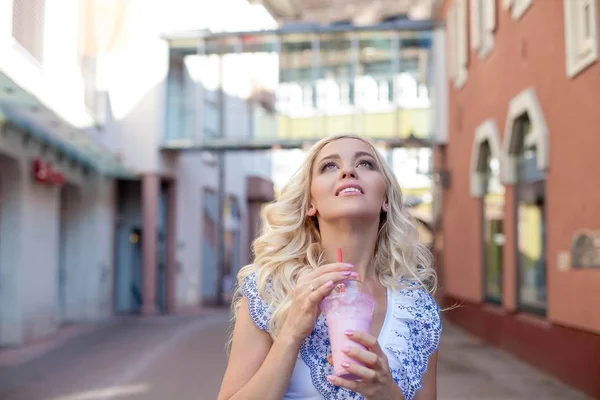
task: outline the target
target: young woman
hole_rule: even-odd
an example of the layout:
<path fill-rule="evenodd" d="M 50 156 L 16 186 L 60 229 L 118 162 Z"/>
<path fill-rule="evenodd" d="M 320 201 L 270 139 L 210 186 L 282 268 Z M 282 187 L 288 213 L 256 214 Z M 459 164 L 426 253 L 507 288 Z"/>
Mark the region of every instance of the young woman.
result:
<path fill-rule="evenodd" d="M 218 399 L 303 399 L 378 399 L 432 400 L 436 398 L 436 370 L 437 350 L 442 329 L 438 306 L 430 294 L 437 285 L 430 252 L 419 242 L 418 231 L 402 204 L 401 190 L 390 168 L 370 142 L 352 134 L 323 139 L 313 146 L 301 168 L 282 191 L 280 199 L 265 208 L 266 228 L 254 244 L 255 262 L 240 270 L 234 304 L 235 320 L 229 362 Z M 321 300 L 330 293 L 336 283 L 350 278 L 362 280 L 377 300 L 370 332 L 345 332 L 351 339 L 366 346 L 366 350 L 351 349 L 347 354 L 364 365 L 346 363 L 345 368 L 360 379 L 353 381 L 334 376 L 330 360 L 331 349 L 326 321 L 319 308 Z M 342 249 L 346 264 L 336 262 L 338 248 Z"/>

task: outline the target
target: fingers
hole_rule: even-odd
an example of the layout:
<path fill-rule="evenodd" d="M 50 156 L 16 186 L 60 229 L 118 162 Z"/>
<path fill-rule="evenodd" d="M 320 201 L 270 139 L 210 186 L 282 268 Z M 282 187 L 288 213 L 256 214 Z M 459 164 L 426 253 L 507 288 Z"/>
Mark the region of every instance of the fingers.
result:
<path fill-rule="evenodd" d="M 300 280 L 311 281 L 320 276 L 326 274 L 336 272 L 352 271 L 353 267 L 351 264 L 343 263 L 330 263 L 332 264 L 327 264 L 319 267 L 304 275 Z"/>
<path fill-rule="evenodd" d="M 376 337 L 368 333 L 360 331 L 347 330 L 345 333 L 351 340 L 364 346 L 372 352 L 379 356 L 383 355 L 383 351 L 380 347 Z"/>
<path fill-rule="evenodd" d="M 372 382 L 376 380 L 377 375 L 376 371 L 365 366 L 360 365 L 355 363 L 342 362 L 342 366 L 350 373 L 358 377 L 360 381 L 365 382 Z"/>
<path fill-rule="evenodd" d="M 334 375 L 330 375 L 326 377 L 328 381 L 337 386 L 343 387 L 351 391 L 358 392 L 363 392 L 359 389 L 363 386 L 361 382 L 345 379 Z"/>
<path fill-rule="evenodd" d="M 316 278 L 309 282 L 309 286 L 311 284 L 317 287 L 328 281 L 332 281 L 335 283 L 345 280 L 350 279 L 354 279 L 358 278 L 358 273 L 351 271 L 338 271 L 324 274 Z"/>
<path fill-rule="evenodd" d="M 320 286 L 309 295 L 308 298 L 309 302 L 313 305 L 318 305 L 322 299 L 330 293 L 334 286 L 334 282 L 330 280 Z"/>
<path fill-rule="evenodd" d="M 345 347 L 342 351 L 354 359 L 367 365 L 372 367 L 376 365 L 379 359 L 378 355 L 370 351 L 366 350 L 362 348 L 354 347 Z"/>

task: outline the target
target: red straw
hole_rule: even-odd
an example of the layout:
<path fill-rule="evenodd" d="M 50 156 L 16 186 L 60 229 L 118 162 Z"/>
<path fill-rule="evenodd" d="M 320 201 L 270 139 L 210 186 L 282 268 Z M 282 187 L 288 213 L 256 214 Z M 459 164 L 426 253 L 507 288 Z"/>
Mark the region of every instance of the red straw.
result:
<path fill-rule="evenodd" d="M 338 257 L 338 262 L 343 262 L 342 251 L 342 249 L 340 248 L 337 249 Z M 339 291 L 340 293 L 344 293 L 345 291 L 345 287 L 344 283 L 341 283 L 340 286 Z"/>

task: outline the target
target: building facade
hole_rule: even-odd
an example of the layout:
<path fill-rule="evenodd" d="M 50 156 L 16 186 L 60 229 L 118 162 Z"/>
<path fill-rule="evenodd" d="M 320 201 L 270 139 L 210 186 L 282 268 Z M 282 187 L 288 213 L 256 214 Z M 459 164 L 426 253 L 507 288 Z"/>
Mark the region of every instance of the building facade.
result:
<path fill-rule="evenodd" d="M 600 214 L 596 206 L 600 201 L 600 190 L 597 185 L 596 151 L 600 146 L 600 137 L 596 132 L 600 117 L 594 106 L 600 86 L 600 65 L 598 61 L 598 2 L 594 0 L 571 1 L 519 0 L 446 0 L 440 10 L 446 23 L 448 114 L 447 139 L 436 147 L 434 157 L 441 197 L 441 217 L 436 248 L 446 306 L 459 306 L 447 313 L 449 319 L 555 376 L 595 397 L 600 396 L 598 380 L 600 341 L 600 246 L 599 242 Z"/>
<path fill-rule="evenodd" d="M 264 24 L 271 22 L 269 15 L 242 1 L 233 0 L 209 9 L 195 1 L 124 1 L 68 0 L 59 3 L 40 0 L 1 1 L 0 8 L 0 346 L 23 345 L 54 333 L 62 324 L 101 320 L 122 313 L 158 313 L 213 303 L 228 290 L 228 278 L 250 259 L 249 245 L 258 228 L 261 205 L 273 199 L 270 158 L 262 154 L 229 154 L 225 156 L 224 255 L 221 268 L 217 265 L 215 199 L 218 187 L 215 156 L 205 152 L 177 152 L 164 150 L 166 139 L 187 120 L 183 114 L 172 114 L 178 82 L 171 72 L 168 44 L 161 37 L 162 32 L 191 28 L 228 29 L 230 8 L 251 7 L 245 12 L 258 12 Z M 246 135 L 251 125 L 247 99 L 229 96 L 223 104 L 230 109 L 226 136 Z M 203 123 L 197 117 L 193 134 L 204 135 Z M 192 113 L 200 115 L 205 103 L 195 103 Z"/>
<path fill-rule="evenodd" d="M 114 125 L 107 98 L 91 85 L 90 74 L 93 70 L 78 46 L 80 12 L 74 1 L 66 1 L 65 8 L 54 7 L 43 1 L 3 1 L 0 5 L 0 279 L 0 346 L 20 345 L 54 332 L 63 322 L 99 320 L 112 315 L 113 234 L 115 177 L 127 175 L 114 156 L 113 150 L 117 146 Z"/>

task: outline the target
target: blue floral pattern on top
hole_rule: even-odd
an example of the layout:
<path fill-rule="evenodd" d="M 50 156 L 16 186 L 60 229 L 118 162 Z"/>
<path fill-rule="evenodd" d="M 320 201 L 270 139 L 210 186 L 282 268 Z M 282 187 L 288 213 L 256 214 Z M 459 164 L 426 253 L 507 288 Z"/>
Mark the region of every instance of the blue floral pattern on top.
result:
<path fill-rule="evenodd" d="M 388 330 L 380 335 L 380 345 L 386 354 L 392 375 L 407 400 L 412 400 L 417 392 L 422 386 L 422 379 L 427 369 L 429 357 L 438 349 L 442 328 L 440 310 L 434 299 L 425 289 L 411 283 L 408 288 L 397 291 L 389 291 L 392 300 L 388 302 L 389 309 L 382 329 Z M 310 370 L 311 380 L 318 392 L 326 399 L 364 399 L 362 395 L 331 384 L 325 377 L 333 373 L 333 368 L 329 363 L 327 357 L 332 351 L 325 317 L 320 315 L 313 330 L 303 343 L 300 350 L 300 357 Z M 244 280 L 242 292 L 249 302 L 250 315 L 259 328 L 268 332 L 271 308 L 258 294 L 255 273 Z"/>
<path fill-rule="evenodd" d="M 249 305 L 249 314 L 256 325 L 263 331 L 268 332 L 269 328 L 270 319 L 272 315 L 272 310 L 270 306 L 261 296 L 258 289 L 256 272 L 245 278 L 241 286 L 241 291 L 243 295 L 247 300 Z"/>
<path fill-rule="evenodd" d="M 391 327 L 387 342 L 384 346 L 385 351 L 393 355 L 400 368 L 392 368 L 392 374 L 407 400 L 413 399 L 416 393 L 422 386 L 422 379 L 428 367 L 429 358 L 438 348 L 442 330 L 443 330 L 439 307 L 429 292 L 415 283 L 408 288 L 401 290 L 394 295 L 395 299 L 393 312 L 394 322 Z"/>

